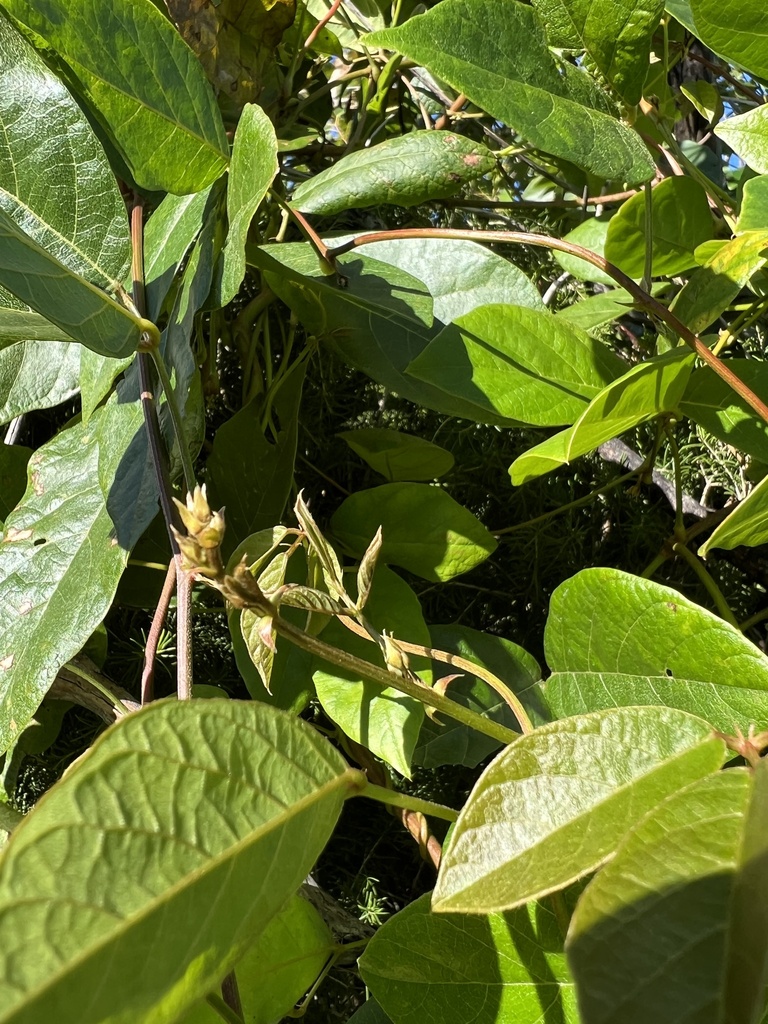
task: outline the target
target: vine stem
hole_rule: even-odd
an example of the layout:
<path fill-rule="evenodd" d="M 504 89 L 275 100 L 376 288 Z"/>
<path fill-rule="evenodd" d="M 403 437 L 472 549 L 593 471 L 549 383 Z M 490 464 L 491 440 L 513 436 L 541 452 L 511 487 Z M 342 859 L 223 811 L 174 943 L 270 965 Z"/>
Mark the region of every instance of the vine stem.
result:
<path fill-rule="evenodd" d="M 692 569 L 709 594 L 723 619 L 738 629 L 739 625 L 737 620 L 720 589 L 710 574 L 705 568 L 700 559 L 683 543 L 676 543 L 673 547 L 674 553 L 680 556 Z"/>
<path fill-rule="evenodd" d="M 373 784 L 369 782 L 364 788 L 353 795 L 368 797 L 386 805 L 430 815 L 454 823 L 458 818 L 458 812 L 449 807 Z"/>
<path fill-rule="evenodd" d="M 229 1024 L 244 1024 L 243 1017 L 239 1015 L 228 1006 L 222 997 L 215 993 L 210 993 L 206 995 L 205 999 L 209 1006 L 218 1014 L 221 1019 Z"/>
<path fill-rule="evenodd" d="M 165 581 L 155 611 L 145 645 L 144 662 L 141 681 L 141 702 L 142 706 L 150 702 L 153 698 L 153 687 L 156 658 L 160 638 L 175 587 L 177 574 L 175 559 L 172 559 L 168 567 Z"/>
<path fill-rule="evenodd" d="M 668 326 L 722 379 L 768 424 L 768 406 L 672 312 L 622 271 L 603 257 L 581 246 L 551 236 L 512 231 L 479 231 L 462 229 L 414 228 L 371 233 L 360 236 L 334 248 L 323 247 L 322 257 L 332 263 L 340 256 L 364 245 L 382 241 L 402 240 L 412 238 L 436 238 L 529 245 L 561 251 L 584 260 L 610 276 L 633 297 L 636 306 Z"/>

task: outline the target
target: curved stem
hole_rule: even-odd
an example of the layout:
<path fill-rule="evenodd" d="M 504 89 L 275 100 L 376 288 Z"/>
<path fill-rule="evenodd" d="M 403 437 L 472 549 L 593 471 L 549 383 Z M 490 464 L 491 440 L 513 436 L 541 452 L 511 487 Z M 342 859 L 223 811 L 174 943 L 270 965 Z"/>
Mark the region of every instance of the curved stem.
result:
<path fill-rule="evenodd" d="M 449 807 L 370 783 L 363 789 L 354 793 L 354 796 L 362 796 L 370 798 L 387 805 L 418 812 L 450 822 L 455 822 L 458 818 L 458 812 Z"/>
<path fill-rule="evenodd" d="M 734 614 L 722 593 L 712 577 L 707 571 L 699 558 L 682 543 L 676 543 L 673 549 L 676 554 L 683 558 L 693 570 L 709 594 L 722 618 L 738 629 L 739 625 Z"/>
<path fill-rule="evenodd" d="M 460 229 L 433 229 L 402 229 L 362 235 L 334 248 L 326 249 L 324 256 L 332 262 L 339 256 L 361 246 L 381 241 L 412 238 L 448 238 L 462 240 L 530 245 L 564 252 L 586 261 L 610 276 L 633 297 L 636 306 L 668 326 L 768 424 L 768 406 L 672 312 L 622 271 L 603 257 L 581 246 L 550 236 L 514 231 L 480 231 Z"/>

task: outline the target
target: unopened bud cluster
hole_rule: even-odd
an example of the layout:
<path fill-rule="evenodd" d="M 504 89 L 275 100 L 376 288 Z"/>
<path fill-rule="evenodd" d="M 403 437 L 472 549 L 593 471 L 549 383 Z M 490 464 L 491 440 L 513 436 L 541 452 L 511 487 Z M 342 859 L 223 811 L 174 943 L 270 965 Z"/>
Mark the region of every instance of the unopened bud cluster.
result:
<path fill-rule="evenodd" d="M 187 494 L 186 505 L 174 498 L 181 520 L 187 531 L 186 536 L 174 529 L 174 533 L 187 570 L 216 579 L 222 576 L 224 572 L 220 549 L 225 530 L 223 510 L 212 512 L 208 504 L 205 487 L 197 485 L 193 494 Z"/>

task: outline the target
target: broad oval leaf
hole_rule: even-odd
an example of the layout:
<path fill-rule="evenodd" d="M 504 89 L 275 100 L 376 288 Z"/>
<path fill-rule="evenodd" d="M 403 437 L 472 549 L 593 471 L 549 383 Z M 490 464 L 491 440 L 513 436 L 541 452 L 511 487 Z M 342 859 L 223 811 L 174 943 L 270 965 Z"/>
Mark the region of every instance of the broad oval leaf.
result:
<path fill-rule="evenodd" d="M 403 26 L 376 32 L 366 38 L 366 45 L 393 48 L 425 67 L 466 96 L 487 113 L 514 128 L 538 148 L 572 162 L 600 177 L 635 183 L 651 178 L 654 164 L 638 135 L 602 109 L 582 104 L 587 90 L 577 69 L 566 70 L 557 64 L 549 50 L 542 23 L 531 9 L 515 0 L 444 0 L 431 11 L 409 19 Z M 607 96 L 600 104 L 609 107 Z"/>
<path fill-rule="evenodd" d="M 331 522 L 334 534 L 356 557 L 362 557 L 377 529 L 382 526 L 383 538 L 380 561 L 400 566 L 417 575 L 433 581 L 450 579 L 479 565 L 495 551 L 497 542 L 483 524 L 471 513 L 438 487 L 415 483 L 392 483 L 355 493 L 346 499 L 334 515 Z"/>
<path fill-rule="evenodd" d="M 691 178 L 676 176 L 662 180 L 652 191 L 651 239 L 653 276 L 668 276 L 687 270 L 696 265 L 695 248 L 714 236 L 714 224 L 703 187 Z M 644 274 L 646 238 L 646 197 L 642 192 L 625 201 L 609 222 L 605 246 L 605 257 L 631 277 L 639 278 Z"/>
<path fill-rule="evenodd" d="M 547 1006 L 547 1017 L 564 1024 L 578 1024 L 574 989 L 562 949 L 564 940 L 551 910 L 538 903 L 505 914 L 475 915 L 438 915 L 430 911 L 429 895 L 425 895 L 389 919 L 372 938 L 359 962 L 361 976 L 384 1011 L 397 1024 L 467 1024 L 500 1024 L 513 1020 L 519 1024 L 538 1024 L 542 1019 L 542 1006 Z"/>
<path fill-rule="evenodd" d="M 608 707 L 653 704 L 675 707 L 697 715 L 726 733 L 738 728 L 747 731 L 751 723 L 768 727 L 768 658 L 734 627 L 666 586 L 613 569 L 586 569 L 559 586 L 552 596 L 545 634 L 545 654 L 552 673 L 545 686 L 546 701 L 554 714 L 566 716 Z"/>
<path fill-rule="evenodd" d="M 438 911 L 486 913 L 512 908 L 558 890 L 593 870 L 612 854 L 628 829 L 669 793 L 718 769 L 725 759 L 725 747 L 703 720 L 670 708 L 632 708 L 608 710 L 551 723 L 512 742 L 491 764 L 477 782 L 458 819 L 442 861 L 432 907 Z"/>
<path fill-rule="evenodd" d="M 690 0 L 690 10 L 698 37 L 715 52 L 760 77 L 768 77 L 768 13 L 760 0 L 741 0 L 737 6 L 725 6 L 717 0 Z"/>
<path fill-rule="evenodd" d="M 715 134 L 725 142 L 746 163 L 760 175 L 768 173 L 768 111 L 762 105 L 722 121 L 715 129 Z"/>
<path fill-rule="evenodd" d="M 348 210 L 388 204 L 409 207 L 431 200 L 446 198 L 456 194 L 466 183 L 491 171 L 495 165 L 495 159 L 486 147 L 448 131 L 424 130 L 410 133 L 344 156 L 330 167 L 300 185 L 292 196 L 291 205 L 301 212 L 330 216 Z"/>
<path fill-rule="evenodd" d="M 369 466 L 392 482 L 432 480 L 444 475 L 453 468 L 454 458 L 452 454 L 439 446 L 417 436 L 386 428 L 360 428 L 355 430 L 343 431 L 338 434 Z"/>
<path fill-rule="evenodd" d="M 746 769 L 732 769 L 698 781 L 673 795 L 635 826 L 615 854 L 582 894 L 571 922 L 565 949 L 576 980 L 581 1019 L 587 1024 L 607 1024 L 625 1016 L 667 1024 L 687 1019 L 722 1024 L 753 1024 L 764 1009 L 768 946 L 768 764 L 761 762 L 752 776 Z"/>
<path fill-rule="evenodd" d="M 3 0 L 10 14 L 53 48 L 71 68 L 80 90 L 107 128 L 137 183 L 144 188 L 180 194 L 202 190 L 225 170 L 229 151 L 225 132 L 214 94 L 196 57 L 152 0 L 113 0 L 105 5 L 82 0 L 45 0 L 41 3 L 24 0 Z"/>
<path fill-rule="evenodd" d="M 493 416 L 536 426 L 558 426 L 573 422 L 604 387 L 622 374 L 625 364 L 602 344 L 549 312 L 504 305 L 489 305 L 475 309 L 444 329 L 407 368 L 406 372 L 478 408 L 478 418 L 482 420 L 490 412 Z"/>
<path fill-rule="evenodd" d="M 743 186 L 741 207 L 736 227 L 737 233 L 743 233 L 751 231 L 768 231 L 768 175 L 762 175 L 746 181 Z"/>
<path fill-rule="evenodd" d="M 15 832 L 0 861 L 0 918 L 3 1020 L 11 1024 L 55 1020 L 61 1024 L 108 1021 L 118 1024 L 169 1024 L 220 980 L 297 889 L 325 843 L 358 776 L 329 744 L 302 721 L 263 705 L 231 700 L 156 703 L 127 717 L 106 732 Z M 141 985 L 130 964 L 141 962 Z"/>

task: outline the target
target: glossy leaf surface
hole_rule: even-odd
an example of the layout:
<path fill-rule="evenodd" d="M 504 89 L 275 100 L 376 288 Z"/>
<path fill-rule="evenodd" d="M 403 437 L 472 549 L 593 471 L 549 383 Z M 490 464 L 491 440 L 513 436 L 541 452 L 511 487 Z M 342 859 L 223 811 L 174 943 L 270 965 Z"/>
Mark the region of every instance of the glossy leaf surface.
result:
<path fill-rule="evenodd" d="M 752 776 L 744 769 L 729 770 L 699 781 L 670 797 L 634 828 L 611 861 L 588 886 L 577 905 L 568 934 L 567 954 L 577 982 L 581 1015 L 585 1024 L 602 1024 L 625 1014 L 666 1024 L 686 1019 L 747 1024 L 759 1019 L 764 1006 L 765 979 L 768 966 L 768 870 L 768 766 L 761 762 Z"/>
<path fill-rule="evenodd" d="M 146 188 L 176 193 L 198 192 L 223 173 L 229 156 L 224 128 L 213 93 L 199 63 L 171 23 L 150 0 L 114 0 L 108 4 L 95 4 L 87 0 L 45 0 L 41 2 L 4 0 L 5 9 L 45 41 L 69 64 L 85 97 L 106 126 L 138 184 Z"/>
<path fill-rule="evenodd" d="M 749 547 L 756 547 L 768 541 L 768 478 L 764 478 L 745 499 L 741 501 L 725 520 L 718 525 L 699 550 L 702 556 L 706 556 L 713 548 L 731 550 L 742 545 Z"/>
<path fill-rule="evenodd" d="M 696 32 L 704 43 L 720 55 L 761 77 L 768 76 L 768 13 L 760 0 L 744 0 L 735 8 L 725 7 L 714 0 L 690 0 L 690 11 L 695 24 Z"/>
<path fill-rule="evenodd" d="M 762 727 L 768 723 L 765 710 L 768 687 L 768 660 L 740 631 L 670 588 L 617 570 L 588 568 L 558 587 L 553 595 L 545 635 L 545 655 L 553 674 L 545 685 L 545 696 L 554 714 L 566 716 L 605 707 L 656 704 L 679 708 L 700 716 L 728 733 L 738 726 L 746 731 L 753 722 Z"/>
<path fill-rule="evenodd" d="M 337 752 L 305 724 L 261 704 L 203 700 L 157 704 L 131 715 L 109 730 L 14 834 L 0 864 L 0 930 L 4 963 L 3 1017 L 9 1024 L 54 1019 L 64 1024 L 90 1024 L 108 1019 L 115 1024 L 169 1024 L 222 978 L 297 889 L 327 839 L 355 777 Z M 127 964 L 142 962 L 140 986 Z M 126 790 L 125 777 L 137 782 Z M 11 983 L 7 966 L 15 964 Z M 68 942 L 59 941 L 64 927 Z"/>
<path fill-rule="evenodd" d="M 704 720 L 667 708 L 619 708 L 551 723 L 512 742 L 481 775 L 461 813 L 443 857 L 433 899 L 435 911 L 485 913 L 516 907 L 560 889 L 591 871 L 611 855 L 627 830 L 669 793 L 720 768 L 726 749 Z"/>
<path fill-rule="evenodd" d="M 542 1007 L 562 1024 L 577 1024 L 573 984 L 565 961 L 559 927 L 550 910 L 539 903 L 501 915 L 441 915 L 431 912 L 427 894 L 390 918 L 371 940 L 360 960 L 360 973 L 371 992 L 395 1024 L 463 1024 L 470 1019 L 475 1024 L 500 1024 L 513 1020 L 522 1024 L 534 1024 L 542 1019 Z"/>
<path fill-rule="evenodd" d="M 572 162 L 601 177 L 636 182 L 647 180 L 652 174 L 652 161 L 638 137 L 604 110 L 611 108 L 605 97 L 603 110 L 582 104 L 584 93 L 574 88 L 576 99 L 570 94 L 568 74 L 562 74 L 548 48 L 542 24 L 533 11 L 514 0 L 445 0 L 435 8 L 398 28 L 380 31 L 367 38 L 367 44 L 395 49 L 431 71 L 492 116 L 515 128 L 536 147 Z"/>
<path fill-rule="evenodd" d="M 487 529 L 468 511 L 441 489 L 418 483 L 392 483 L 355 493 L 344 501 L 331 520 L 334 535 L 356 556 L 361 557 L 380 525 L 383 531 L 383 543 L 380 558 L 382 562 L 401 566 L 428 580 L 446 580 L 469 570 L 484 561 L 496 549 L 497 543 Z"/>

